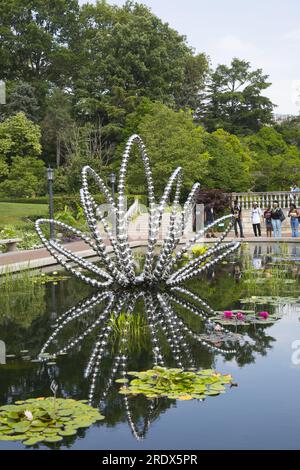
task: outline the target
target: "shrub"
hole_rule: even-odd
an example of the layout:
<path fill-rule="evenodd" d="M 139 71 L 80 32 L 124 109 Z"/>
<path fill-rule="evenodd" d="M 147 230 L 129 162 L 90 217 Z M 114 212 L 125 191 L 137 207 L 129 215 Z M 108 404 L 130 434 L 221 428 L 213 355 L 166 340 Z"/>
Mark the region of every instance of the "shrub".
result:
<path fill-rule="evenodd" d="M 0 238 L 3 239 L 15 238 L 19 238 L 22 240 L 17 245 L 19 249 L 24 250 L 37 248 L 42 246 L 40 239 L 35 230 L 34 224 L 32 222 L 21 227 L 16 227 L 11 225 L 7 225 L 3 227 L 0 231 Z M 4 246 L 0 246 L 0 249 L 3 253 L 8 248 Z"/>
<path fill-rule="evenodd" d="M 7 179 L 0 184 L 0 194 L 4 195 L 9 195 L 15 197 L 34 197 L 37 195 L 41 195 L 45 194 L 46 187 L 45 186 L 45 169 L 44 162 L 34 157 L 14 157 Z"/>

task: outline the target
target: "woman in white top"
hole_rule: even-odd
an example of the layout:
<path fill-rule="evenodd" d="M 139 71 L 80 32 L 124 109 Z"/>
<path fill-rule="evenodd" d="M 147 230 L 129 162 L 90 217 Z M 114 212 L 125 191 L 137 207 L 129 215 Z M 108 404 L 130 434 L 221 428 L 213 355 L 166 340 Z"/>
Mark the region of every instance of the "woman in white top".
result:
<path fill-rule="evenodd" d="M 259 208 L 257 203 L 255 202 L 254 202 L 252 207 L 251 214 L 251 219 L 254 233 L 255 237 L 260 236 L 261 236 L 261 225 L 260 225 L 262 214 L 262 210 Z"/>

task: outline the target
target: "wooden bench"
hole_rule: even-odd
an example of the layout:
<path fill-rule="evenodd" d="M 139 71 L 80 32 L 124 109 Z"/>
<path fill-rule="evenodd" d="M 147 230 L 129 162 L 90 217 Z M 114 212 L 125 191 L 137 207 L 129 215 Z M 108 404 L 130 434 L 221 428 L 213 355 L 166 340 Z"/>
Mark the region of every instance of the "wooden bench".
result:
<path fill-rule="evenodd" d="M 0 240 L 0 245 L 6 245 L 7 247 L 7 252 L 12 252 L 17 250 L 17 244 L 23 240 L 19 238 L 14 238 L 16 239 L 8 239 Z"/>

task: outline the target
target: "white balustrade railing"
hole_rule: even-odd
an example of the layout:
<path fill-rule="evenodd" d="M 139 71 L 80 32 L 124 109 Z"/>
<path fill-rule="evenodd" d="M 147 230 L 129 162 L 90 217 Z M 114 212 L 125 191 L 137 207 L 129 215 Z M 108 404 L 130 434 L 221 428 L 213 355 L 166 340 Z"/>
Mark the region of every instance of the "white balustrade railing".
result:
<path fill-rule="evenodd" d="M 298 207 L 300 203 L 300 192 L 292 192 L 288 191 L 284 192 L 280 191 L 276 191 L 272 192 L 253 192 L 235 193 L 231 193 L 232 202 L 237 198 L 240 205 L 242 209 L 250 209 L 253 203 L 257 202 L 260 208 L 265 208 L 272 205 L 274 201 L 278 201 L 279 206 L 284 209 L 289 208 L 291 203 L 295 203 Z"/>
<path fill-rule="evenodd" d="M 128 225 L 129 221 L 130 222 L 133 217 L 139 213 L 139 200 L 137 199 L 135 199 L 134 203 L 131 205 L 127 212 L 125 216 L 125 219 Z"/>

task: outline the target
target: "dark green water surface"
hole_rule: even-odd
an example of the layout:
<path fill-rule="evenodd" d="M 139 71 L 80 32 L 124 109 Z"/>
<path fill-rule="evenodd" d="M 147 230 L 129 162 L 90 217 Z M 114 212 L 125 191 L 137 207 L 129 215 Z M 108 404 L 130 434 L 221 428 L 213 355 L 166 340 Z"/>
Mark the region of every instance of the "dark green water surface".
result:
<path fill-rule="evenodd" d="M 0 365 L 0 404 L 8 404 L 20 399 L 51 395 L 50 384 L 53 379 L 59 384 L 58 396 L 80 399 L 90 399 L 93 406 L 99 407 L 105 420 L 50 448 L 101 449 L 300 449 L 300 352 L 300 309 L 298 273 L 298 254 L 295 250 L 288 254 L 272 250 L 268 253 L 258 247 L 256 252 L 241 253 L 206 276 L 191 281 L 185 286 L 217 311 L 236 309 L 266 310 L 281 317 L 272 323 L 243 326 L 233 325 L 227 328 L 244 336 L 238 344 L 215 344 L 224 348 L 236 348 L 236 353 L 224 354 L 210 350 L 181 330 L 177 317 L 193 331 L 200 334 L 210 334 L 205 321 L 169 296 L 176 295 L 167 290 L 150 292 L 147 288 L 143 295 L 154 302 L 154 311 L 158 304 L 157 295 L 163 295 L 171 310 L 170 316 L 158 314 L 156 323 L 147 316 L 142 294 L 135 301 L 133 292 L 115 291 L 111 293 L 112 307 L 104 318 L 89 332 L 88 328 L 102 315 L 109 301 L 109 296 L 64 326 L 46 351 L 53 352 L 67 347 L 67 354 L 59 356 L 55 361 L 33 362 L 49 337 L 54 331 L 57 320 L 71 308 L 78 306 L 98 293 L 72 278 L 56 283 L 36 284 L 34 288 L 23 290 L 21 281 L 16 280 L 13 290 L 7 295 L 1 290 L 0 307 L 0 340 L 5 343 L 6 353 Z M 142 397 L 129 398 L 127 404 L 110 374 L 119 355 L 128 357 L 128 370 L 146 370 L 153 367 L 155 356 L 148 321 L 156 328 L 158 344 L 167 366 L 178 366 L 178 361 L 185 367 L 213 368 L 223 373 L 231 373 L 238 387 L 228 388 L 225 394 L 199 401 L 178 401 L 166 399 L 148 400 Z M 123 314 L 133 309 L 131 315 L 135 316 L 131 333 L 122 344 L 122 324 L 109 332 L 95 380 L 95 386 L 91 388 L 92 376 L 84 377 L 84 372 L 99 335 L 119 306 Z M 281 263 L 287 273 L 286 278 L 267 285 L 253 282 L 253 273 L 247 278 L 243 271 L 271 270 L 275 263 Z M 241 304 L 239 300 L 254 296 L 282 297 L 283 301 Z M 188 300 L 200 313 L 206 311 L 202 304 L 177 292 L 179 300 Z M 24 449 L 22 443 L 1 441 L 0 449 Z M 119 367 L 115 379 L 122 372 Z M 294 280 L 289 284 L 286 279 Z"/>

